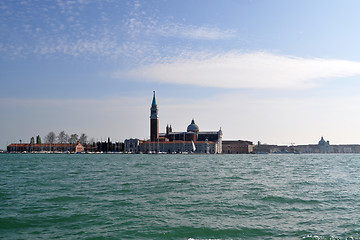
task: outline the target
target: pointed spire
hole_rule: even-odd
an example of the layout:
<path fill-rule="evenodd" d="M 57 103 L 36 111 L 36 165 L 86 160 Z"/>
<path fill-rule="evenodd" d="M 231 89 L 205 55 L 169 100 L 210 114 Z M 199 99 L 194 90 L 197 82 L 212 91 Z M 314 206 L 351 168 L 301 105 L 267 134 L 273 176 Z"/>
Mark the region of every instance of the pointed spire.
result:
<path fill-rule="evenodd" d="M 155 91 L 153 91 L 153 97 L 152 106 L 157 106 L 156 102 Z"/>
<path fill-rule="evenodd" d="M 153 97 L 152 104 L 150 110 L 151 110 L 151 114 L 150 118 L 153 119 L 158 119 L 158 112 L 156 100 L 155 93 L 155 91 L 153 91 Z"/>

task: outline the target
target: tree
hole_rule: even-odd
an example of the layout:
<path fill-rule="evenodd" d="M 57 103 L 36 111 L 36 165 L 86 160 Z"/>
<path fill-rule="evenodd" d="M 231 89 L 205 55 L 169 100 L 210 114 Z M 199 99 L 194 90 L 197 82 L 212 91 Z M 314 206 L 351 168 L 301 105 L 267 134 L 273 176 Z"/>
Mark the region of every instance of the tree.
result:
<path fill-rule="evenodd" d="M 79 142 L 83 145 L 87 144 L 87 138 L 88 138 L 86 134 L 82 133 L 79 139 Z"/>
<path fill-rule="evenodd" d="M 93 138 L 92 137 L 89 141 L 90 144 L 94 144 L 95 143 L 95 139 Z"/>
<path fill-rule="evenodd" d="M 56 139 L 56 135 L 55 133 L 51 131 L 51 132 L 48 133 L 48 135 L 46 135 L 45 140 L 46 144 L 47 143 L 53 144 L 54 143 Z"/>
<path fill-rule="evenodd" d="M 30 141 L 30 145 L 31 143 L 32 145 L 36 142 L 35 141 L 34 137 L 31 137 Z"/>
<path fill-rule="evenodd" d="M 36 144 L 42 144 L 41 137 L 38 135 L 36 138 Z"/>
<path fill-rule="evenodd" d="M 71 134 L 69 139 L 69 143 L 72 144 L 76 144 L 78 141 L 78 134 L 74 133 L 76 134 Z"/>
<path fill-rule="evenodd" d="M 68 142 L 69 138 L 68 134 L 65 133 L 65 131 L 61 131 L 57 137 L 58 141 L 58 143 L 63 144 Z"/>

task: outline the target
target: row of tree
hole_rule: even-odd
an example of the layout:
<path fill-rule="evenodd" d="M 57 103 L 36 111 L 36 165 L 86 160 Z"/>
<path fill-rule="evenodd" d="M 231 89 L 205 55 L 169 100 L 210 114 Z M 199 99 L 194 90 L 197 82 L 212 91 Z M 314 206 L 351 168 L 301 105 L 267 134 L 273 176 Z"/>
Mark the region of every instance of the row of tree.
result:
<path fill-rule="evenodd" d="M 88 143 L 88 136 L 84 133 L 83 132 L 80 136 L 77 134 L 76 133 L 69 135 L 64 131 L 62 131 L 57 135 L 52 131 L 45 136 L 44 143 L 48 143 L 51 144 L 55 143 L 64 144 L 66 143 L 75 144 L 79 142 L 83 145 L 89 144 Z M 41 144 L 42 142 L 42 140 L 40 136 L 38 135 L 36 138 L 36 144 Z M 35 144 L 35 139 L 33 136 L 30 141 L 31 144 Z"/>
<path fill-rule="evenodd" d="M 44 139 L 44 143 L 49 144 L 54 144 L 56 143 L 61 144 L 65 144 L 69 143 L 71 144 L 75 144 L 79 142 L 85 147 L 86 147 L 86 151 L 93 152 L 97 151 L 100 152 L 124 152 L 124 143 L 120 142 L 112 142 L 109 137 L 106 141 L 99 141 L 95 142 L 93 138 L 88 141 L 87 135 L 83 133 L 80 136 L 76 133 L 69 135 L 64 132 L 66 131 L 62 131 L 57 135 L 52 131 L 46 135 Z M 31 137 L 30 144 L 43 144 L 41 137 L 39 135 L 35 137 L 37 138 Z M 21 144 L 21 139 L 20 142 Z"/>

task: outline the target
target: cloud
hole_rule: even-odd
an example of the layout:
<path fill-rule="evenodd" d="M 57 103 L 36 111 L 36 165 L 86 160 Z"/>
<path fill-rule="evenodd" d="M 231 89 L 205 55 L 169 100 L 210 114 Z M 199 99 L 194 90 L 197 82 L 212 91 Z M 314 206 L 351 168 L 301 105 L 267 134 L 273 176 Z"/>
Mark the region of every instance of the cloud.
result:
<path fill-rule="evenodd" d="M 165 55 L 172 56 L 181 50 L 192 46 L 191 40 L 202 41 L 222 40 L 235 37 L 235 30 L 223 29 L 216 26 L 206 25 L 194 25 L 176 21 L 173 17 L 169 16 L 160 17 L 156 12 L 156 6 L 144 6 L 136 1 L 118 1 L 109 0 L 105 1 L 63 0 L 57 0 L 53 2 L 36 1 L 32 2 L 28 0 L 20 2 L 10 2 L 0 3 L 0 20 L 1 24 L 0 39 L 1 44 L 0 51 L 3 58 L 25 58 L 31 56 L 45 57 L 49 58 L 69 56 L 93 59 L 109 59 L 135 63 L 148 62 L 147 59 L 159 58 Z M 187 40 L 187 46 L 183 46 L 184 40 Z"/>
<path fill-rule="evenodd" d="M 190 59 L 186 58 L 180 58 L 167 62 L 152 64 L 129 70 L 126 74 L 114 74 L 118 77 L 125 77 L 136 80 L 163 83 L 195 85 L 207 87 L 226 88 L 281 88 L 285 89 L 302 88 L 310 88 L 318 85 L 318 80 L 334 78 L 348 77 L 360 75 L 360 62 L 334 59 L 308 58 L 304 58 L 282 55 L 278 55 L 266 52 L 261 52 L 243 53 L 235 51 L 208 57 L 199 54 L 199 57 Z"/>
<path fill-rule="evenodd" d="M 175 37 L 191 39 L 200 40 L 220 40 L 232 38 L 235 34 L 235 30 L 222 30 L 216 27 L 199 26 L 180 24 L 182 23 L 170 23 L 157 26 L 156 29 L 153 29 L 153 32 L 157 33 L 162 36 L 169 37 Z"/>
<path fill-rule="evenodd" d="M 33 51 L 36 55 L 42 55 L 46 56 L 50 55 L 63 54 L 71 56 L 78 56 L 82 55 L 85 56 L 110 57 L 115 58 L 122 54 L 123 54 L 123 47 L 119 46 L 115 40 L 108 37 L 104 37 L 100 39 L 95 39 L 85 38 L 74 41 L 70 41 L 66 39 L 61 39 L 55 40 L 50 43 L 42 43 L 37 46 Z"/>
<path fill-rule="evenodd" d="M 156 16 L 147 13 L 140 8 L 140 5 L 135 5 L 134 9 L 130 11 L 128 19 L 125 21 L 125 25 L 128 31 L 128 35 L 134 38 L 138 38 L 139 36 L 146 37 L 151 37 L 155 36 L 166 37 L 195 40 L 222 40 L 231 38 L 235 37 L 236 30 L 230 29 L 221 29 L 215 26 L 206 26 L 202 25 L 198 26 L 189 24 L 185 24 L 180 22 L 174 22 L 171 17 L 167 18 L 160 19 Z"/>

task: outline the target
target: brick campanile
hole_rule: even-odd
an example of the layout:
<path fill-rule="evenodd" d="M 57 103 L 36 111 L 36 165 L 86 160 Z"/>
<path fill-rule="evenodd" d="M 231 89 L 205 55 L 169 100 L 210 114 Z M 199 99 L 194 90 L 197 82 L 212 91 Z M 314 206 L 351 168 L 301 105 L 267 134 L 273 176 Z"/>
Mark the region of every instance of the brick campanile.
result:
<path fill-rule="evenodd" d="M 157 141 L 157 140 L 159 136 L 159 126 L 158 111 L 156 102 L 155 91 L 153 93 L 153 97 L 152 104 L 150 110 L 151 110 L 150 121 L 150 141 L 154 142 Z"/>

